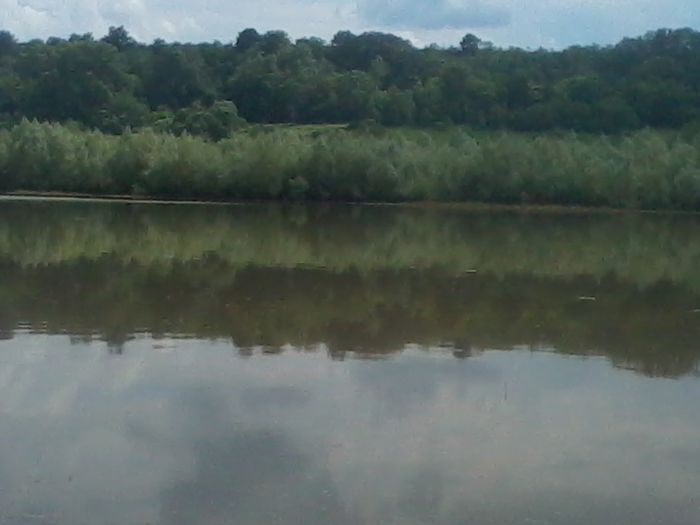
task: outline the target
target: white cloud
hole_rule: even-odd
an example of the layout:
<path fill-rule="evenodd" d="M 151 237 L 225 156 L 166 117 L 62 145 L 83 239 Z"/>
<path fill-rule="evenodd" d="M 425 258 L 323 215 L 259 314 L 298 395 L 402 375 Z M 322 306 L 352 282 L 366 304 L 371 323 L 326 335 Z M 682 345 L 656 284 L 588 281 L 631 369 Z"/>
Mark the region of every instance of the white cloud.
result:
<path fill-rule="evenodd" d="M 434 0 L 428 7 L 423 0 L 362 0 L 359 5 L 359 13 L 362 19 L 370 23 L 394 28 L 409 29 L 445 29 L 487 27 L 508 25 L 510 17 L 510 11 L 498 2 L 477 0 Z"/>

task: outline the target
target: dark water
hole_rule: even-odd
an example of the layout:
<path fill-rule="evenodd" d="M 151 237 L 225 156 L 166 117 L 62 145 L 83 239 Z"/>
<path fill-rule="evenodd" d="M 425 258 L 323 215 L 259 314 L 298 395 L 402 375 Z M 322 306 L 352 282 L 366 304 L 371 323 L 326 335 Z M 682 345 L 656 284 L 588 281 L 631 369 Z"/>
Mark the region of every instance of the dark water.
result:
<path fill-rule="evenodd" d="M 0 524 L 411 524 L 698 525 L 700 518 L 700 223 L 698 217 L 523 214 L 367 207 L 159 206 L 93 203 L 0 201 Z"/>

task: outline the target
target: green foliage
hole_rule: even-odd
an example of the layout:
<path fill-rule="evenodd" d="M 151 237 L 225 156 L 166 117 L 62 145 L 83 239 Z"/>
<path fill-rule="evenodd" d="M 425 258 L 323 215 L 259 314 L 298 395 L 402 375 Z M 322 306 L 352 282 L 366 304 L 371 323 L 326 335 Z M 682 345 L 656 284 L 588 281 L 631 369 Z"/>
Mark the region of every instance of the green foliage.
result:
<path fill-rule="evenodd" d="M 478 52 L 481 42 L 481 40 L 476 36 L 472 34 L 466 34 L 460 42 L 460 48 L 462 52 L 468 55 L 474 55 Z"/>
<path fill-rule="evenodd" d="M 236 49 L 242 52 L 246 51 L 250 49 L 259 44 L 262 38 L 260 34 L 253 28 L 247 28 L 239 33 L 236 43 Z"/>
<path fill-rule="evenodd" d="M 128 48 L 136 45 L 136 41 L 131 37 L 123 26 L 117 27 L 110 27 L 106 36 L 101 41 L 109 44 L 121 51 L 123 51 Z"/>
<path fill-rule="evenodd" d="M 106 132 L 117 134 L 131 128 L 139 128 L 148 123 L 152 115 L 147 105 L 132 95 L 127 93 L 122 92 L 112 97 L 103 110 L 99 113 L 98 128 Z"/>
<path fill-rule="evenodd" d="M 98 41 L 89 34 L 18 43 L 11 33 L 0 31 L 0 122 L 19 121 L 22 117 L 54 122 L 71 122 L 113 133 L 145 127 L 165 118 L 171 120 L 156 128 L 223 138 L 226 132 L 199 109 L 218 104 L 233 104 L 250 123 L 347 123 L 372 119 L 389 126 L 463 124 L 480 129 L 532 131 L 564 130 L 616 134 L 646 127 L 679 129 L 700 118 L 700 74 L 696 65 L 700 57 L 700 33 L 687 29 L 657 31 L 607 47 L 573 47 L 561 51 L 500 49 L 470 33 L 454 48 L 416 48 L 408 41 L 391 34 L 372 32 L 359 35 L 341 31 L 328 43 L 311 37 L 292 42 L 284 31 L 243 30 L 234 43 L 189 44 L 167 43 L 159 39 L 148 46 L 135 41 L 123 27 L 113 27 Z"/>
<path fill-rule="evenodd" d="M 150 52 L 142 58 L 143 62 L 138 64 L 138 75 L 142 82 L 145 99 L 151 108 L 167 107 L 171 109 L 177 109 L 189 106 L 197 102 L 203 102 L 216 98 L 214 89 L 215 85 L 200 53 L 195 49 L 188 47 L 169 46 L 164 44 L 154 43 Z"/>
<path fill-rule="evenodd" d="M 137 78 L 126 70 L 125 59 L 114 47 L 105 43 L 80 40 L 75 40 L 50 46 L 32 45 L 23 49 L 12 68 L 16 77 L 13 86 L 18 90 L 12 96 L 17 102 L 16 111 L 25 117 L 53 121 L 66 121 L 73 120 L 92 127 L 100 126 L 104 119 L 104 113 L 110 111 L 117 97 L 130 95 L 137 82 Z"/>
<path fill-rule="evenodd" d="M 628 208 L 700 210 L 700 136 L 688 132 L 667 133 L 645 130 L 618 139 L 566 133 L 532 136 L 526 134 L 470 132 L 455 128 L 429 132 L 360 126 L 351 129 L 329 126 L 248 128 L 215 143 L 189 134 L 187 128 L 180 128 L 181 136 L 145 129 L 112 136 L 73 127 L 25 121 L 0 134 L 0 186 L 4 191 L 21 190 L 127 194 L 180 199 L 269 199 L 391 202 L 420 200 L 517 204 L 552 204 Z M 228 133 L 208 112 L 229 117 L 235 113 L 230 106 L 205 109 L 196 105 L 189 114 L 166 117 L 170 132 L 181 122 L 188 126 L 202 126 L 196 131 L 220 138 Z"/>
<path fill-rule="evenodd" d="M 379 103 L 380 108 L 379 110 L 381 123 L 388 126 L 399 126 L 411 124 L 415 119 L 414 117 L 416 109 L 414 98 L 411 92 L 401 91 L 393 87 L 383 93 Z"/>
<path fill-rule="evenodd" d="M 39 124 L 25 120 L 2 135 L 4 156 L 2 164 L 3 177 L 6 189 L 26 187 L 38 191 L 65 191 L 102 193 L 108 190 L 111 184 L 105 164 L 112 155 L 114 139 L 95 132 L 79 132 L 60 125 Z"/>
<path fill-rule="evenodd" d="M 174 113 L 163 112 L 155 114 L 154 127 L 160 131 L 172 133 L 178 136 L 184 134 L 197 135 L 217 141 L 228 137 L 245 122 L 238 114 L 238 110 L 232 102 L 226 101 L 218 101 L 206 108 L 199 102 L 190 107 L 181 109 Z"/>
<path fill-rule="evenodd" d="M 0 58 L 10 55 L 15 51 L 17 46 L 17 42 L 14 36 L 10 32 L 6 31 L 0 31 Z"/>

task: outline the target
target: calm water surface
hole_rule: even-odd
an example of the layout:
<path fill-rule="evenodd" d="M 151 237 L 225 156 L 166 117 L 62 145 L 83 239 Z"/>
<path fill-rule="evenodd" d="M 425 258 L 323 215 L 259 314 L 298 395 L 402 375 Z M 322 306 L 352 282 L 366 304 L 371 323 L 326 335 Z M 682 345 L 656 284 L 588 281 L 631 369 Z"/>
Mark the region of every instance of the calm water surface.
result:
<path fill-rule="evenodd" d="M 700 219 L 696 217 L 533 214 L 343 206 L 191 206 L 22 201 L 0 201 L 0 524 L 410 524 L 697 525 L 700 521 Z"/>

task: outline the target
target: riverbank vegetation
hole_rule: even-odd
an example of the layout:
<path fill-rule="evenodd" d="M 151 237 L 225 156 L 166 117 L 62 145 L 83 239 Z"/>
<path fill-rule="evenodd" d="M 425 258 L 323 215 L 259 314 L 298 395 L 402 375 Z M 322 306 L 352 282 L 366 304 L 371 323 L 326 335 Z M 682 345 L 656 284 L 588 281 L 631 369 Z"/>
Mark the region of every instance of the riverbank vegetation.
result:
<path fill-rule="evenodd" d="M 628 208 L 700 210 L 700 136 L 689 133 L 645 130 L 620 137 L 591 136 L 568 133 L 534 135 L 503 132 L 472 132 L 458 127 L 429 132 L 409 129 L 313 127 L 305 128 L 252 127 L 217 142 L 188 135 L 177 136 L 149 129 L 112 135 L 55 124 L 24 121 L 0 134 L 0 191 L 80 192 L 98 195 L 115 194 L 162 198 L 232 200 L 263 199 L 384 202 L 419 201 L 469 202 L 516 204 L 552 204 Z"/>
<path fill-rule="evenodd" d="M 90 34 L 19 42 L 9 32 L 0 32 L 0 120 L 10 124 L 26 118 L 55 122 L 70 122 L 112 133 L 143 127 L 203 134 L 215 139 L 236 128 L 242 118 L 252 123 L 344 123 L 372 120 L 387 126 L 467 125 L 481 129 L 505 129 L 537 132 L 558 129 L 592 132 L 617 133 L 646 127 L 678 128 L 700 119 L 700 78 L 696 65 L 700 55 L 700 33 L 689 29 L 663 29 L 610 46 L 577 46 L 562 50 L 501 49 L 468 33 L 455 47 L 428 46 L 422 49 L 395 35 L 374 32 L 357 35 L 341 30 L 329 43 L 317 38 L 303 38 L 293 42 L 282 30 L 261 34 L 249 28 L 227 42 L 193 44 L 156 41 L 150 44 L 138 43 L 123 27 L 116 27 L 99 40 Z"/>
<path fill-rule="evenodd" d="M 235 200 L 258 199 L 388 202 L 429 201 L 575 205 L 599 207 L 700 210 L 700 77 L 695 66 L 700 55 L 700 34 L 690 29 L 660 30 L 607 47 L 593 46 L 555 50 L 500 49 L 469 34 L 456 47 L 417 47 L 393 34 L 340 32 L 328 43 L 311 37 L 292 42 L 284 32 L 243 30 L 233 42 L 204 44 L 139 43 L 121 26 L 99 39 L 86 35 L 19 42 L 9 33 L 0 31 L 0 191 L 70 192 L 140 196 L 149 198 Z"/>

